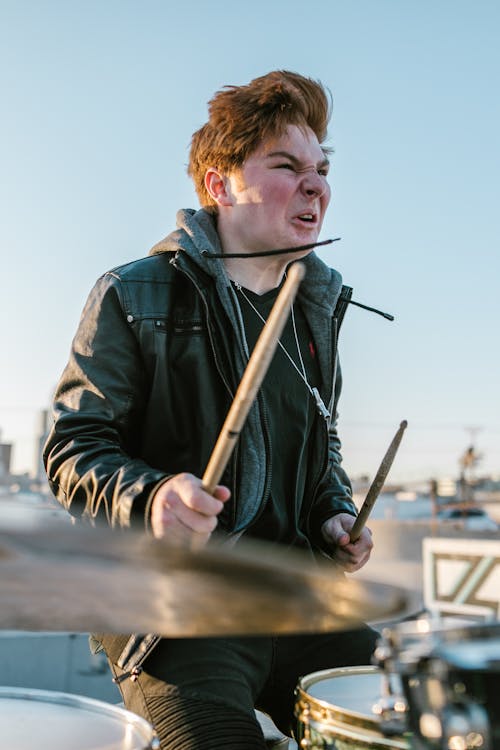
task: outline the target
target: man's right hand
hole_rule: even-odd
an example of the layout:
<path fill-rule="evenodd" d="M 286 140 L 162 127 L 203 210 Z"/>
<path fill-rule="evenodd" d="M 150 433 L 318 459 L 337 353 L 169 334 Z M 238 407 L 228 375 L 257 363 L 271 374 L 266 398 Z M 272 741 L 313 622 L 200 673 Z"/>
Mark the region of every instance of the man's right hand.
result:
<path fill-rule="evenodd" d="M 158 488 L 153 499 L 151 510 L 151 525 L 154 536 L 159 539 L 164 538 L 176 541 L 188 541 L 196 547 L 200 547 L 207 543 L 217 524 L 217 517 L 231 493 L 227 487 L 220 485 L 216 487 L 212 496 L 202 488 L 202 480 L 189 473 L 181 473 L 171 477 Z"/>

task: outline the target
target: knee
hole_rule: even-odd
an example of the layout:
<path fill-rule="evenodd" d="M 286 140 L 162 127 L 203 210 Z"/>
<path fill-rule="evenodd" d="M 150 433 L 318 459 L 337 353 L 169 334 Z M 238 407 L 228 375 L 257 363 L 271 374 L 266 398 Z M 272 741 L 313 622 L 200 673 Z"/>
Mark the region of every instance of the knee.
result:
<path fill-rule="evenodd" d="M 266 750 L 267 747 L 261 727 L 254 714 L 250 714 L 243 710 L 239 710 L 220 701 L 207 700 L 203 697 L 175 689 L 165 695 L 156 695 L 146 698 L 149 716 L 160 741 L 162 750 Z"/>

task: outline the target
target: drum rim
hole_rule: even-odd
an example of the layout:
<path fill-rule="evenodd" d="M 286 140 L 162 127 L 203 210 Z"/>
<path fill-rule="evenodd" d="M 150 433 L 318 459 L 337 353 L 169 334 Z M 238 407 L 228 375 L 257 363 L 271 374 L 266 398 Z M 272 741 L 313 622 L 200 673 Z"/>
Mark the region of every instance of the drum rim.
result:
<path fill-rule="evenodd" d="M 64 692 L 22 687 L 0 686 L 0 699 L 28 700 L 43 703 L 82 709 L 117 719 L 123 724 L 132 725 L 137 731 L 141 739 L 149 742 L 151 750 L 158 750 L 159 746 L 154 729 L 145 719 L 123 707 L 109 703 L 87 696 Z"/>

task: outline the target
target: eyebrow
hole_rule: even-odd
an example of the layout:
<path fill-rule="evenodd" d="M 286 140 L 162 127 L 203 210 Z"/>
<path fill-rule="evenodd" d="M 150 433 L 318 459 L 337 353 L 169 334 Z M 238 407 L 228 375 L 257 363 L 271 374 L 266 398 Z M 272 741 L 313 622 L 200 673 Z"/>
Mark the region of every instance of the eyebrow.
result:
<path fill-rule="evenodd" d="M 274 151 L 267 154 L 265 158 L 270 158 L 277 157 L 286 158 L 296 165 L 300 165 L 302 163 L 301 160 L 296 157 L 291 153 L 286 151 Z M 317 167 L 330 166 L 330 161 L 325 155 L 324 158 L 316 164 Z"/>

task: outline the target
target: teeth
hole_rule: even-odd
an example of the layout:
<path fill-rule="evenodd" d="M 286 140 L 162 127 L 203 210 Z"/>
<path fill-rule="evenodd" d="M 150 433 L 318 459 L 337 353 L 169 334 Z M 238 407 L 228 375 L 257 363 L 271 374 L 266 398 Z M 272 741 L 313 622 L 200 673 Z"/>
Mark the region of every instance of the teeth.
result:
<path fill-rule="evenodd" d="M 304 214 L 299 216 L 300 219 L 311 221 L 313 220 L 313 215 L 311 214 Z"/>

